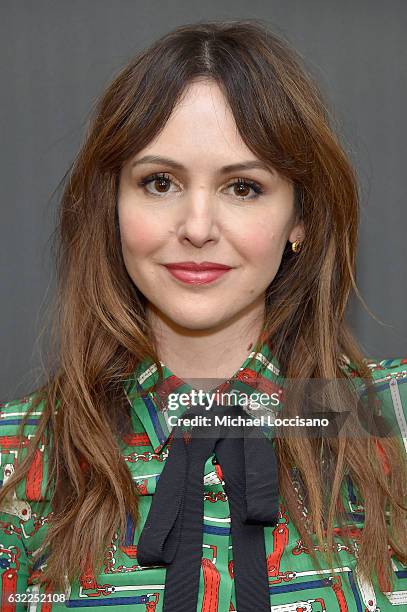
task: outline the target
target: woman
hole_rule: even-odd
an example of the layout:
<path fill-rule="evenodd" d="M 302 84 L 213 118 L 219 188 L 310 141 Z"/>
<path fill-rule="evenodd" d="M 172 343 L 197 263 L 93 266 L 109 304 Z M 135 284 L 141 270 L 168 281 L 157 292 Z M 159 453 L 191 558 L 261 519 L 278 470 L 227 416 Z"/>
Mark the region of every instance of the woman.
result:
<path fill-rule="evenodd" d="M 55 323 L 59 359 L 46 384 L 28 397 L 2 405 L 1 578 L 4 610 L 24 609 L 30 599 L 30 610 L 76 607 L 179 611 L 276 610 L 388 610 L 407 601 L 406 454 L 399 439 L 406 429 L 406 359 L 377 362 L 364 357 L 345 322 L 344 313 L 354 281 L 359 199 L 354 171 L 333 132 L 320 93 L 293 50 L 258 21 L 248 20 L 182 25 L 145 50 L 123 69 L 103 95 L 62 197 L 59 230 L 59 287 Z M 263 415 L 296 417 L 308 407 L 300 380 L 330 382 L 324 416 L 346 416 L 337 428 L 275 428 L 275 421 L 249 422 L 255 405 L 227 407 L 219 393 L 212 409 L 201 396 L 196 406 L 181 402 L 182 393 L 235 390 L 253 401 L 256 390 L 278 400 L 264 406 Z M 212 417 L 217 413 L 244 419 L 237 424 L 213 426 Z M 208 430 L 202 421 L 188 424 L 184 417 L 210 417 Z"/>

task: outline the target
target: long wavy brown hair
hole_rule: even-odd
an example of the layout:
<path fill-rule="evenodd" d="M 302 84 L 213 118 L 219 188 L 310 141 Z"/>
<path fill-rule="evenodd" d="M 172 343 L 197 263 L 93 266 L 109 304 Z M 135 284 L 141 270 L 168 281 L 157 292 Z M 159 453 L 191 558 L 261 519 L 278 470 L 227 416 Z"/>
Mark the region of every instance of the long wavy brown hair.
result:
<path fill-rule="evenodd" d="M 117 75 L 96 104 L 84 141 L 65 179 L 56 234 L 58 283 L 52 319 L 52 364 L 45 384 L 36 390 L 33 403 L 26 417 L 42 401 L 43 411 L 26 456 L 0 493 L 0 501 L 26 476 L 40 439 L 45 439 L 49 460 L 49 485 L 53 511 L 44 545 L 50 549 L 41 580 L 61 590 L 91 563 L 95 573 L 100 571 L 103 553 L 117 532 L 124 538 L 127 514 L 138 523 L 138 492 L 121 452 L 120 441 L 129 424 L 129 403 L 124 399 L 123 382 L 147 355 L 155 361 L 161 378 L 162 370 L 155 340 L 146 318 L 146 298 L 131 281 L 122 258 L 117 211 L 118 180 L 122 166 L 155 137 L 164 126 L 189 83 L 196 78 L 210 78 L 220 86 L 230 106 L 241 137 L 254 154 L 295 184 L 295 204 L 304 221 L 306 238 L 298 255 L 293 253 L 288 242 L 277 274 L 267 290 L 264 323 L 259 342 L 269 338 L 284 375 L 292 379 L 342 379 L 350 375 L 339 366 L 344 353 L 364 380 L 372 377 L 362 352 L 345 321 L 345 310 L 352 288 L 363 303 L 354 278 L 359 212 L 357 176 L 332 126 L 333 121 L 314 78 L 305 67 L 301 56 L 259 19 L 200 22 L 180 26 L 135 56 Z M 383 437 L 379 440 L 391 470 L 384 470 L 373 435 L 320 437 L 279 437 L 274 441 L 279 460 L 281 494 L 287 510 L 318 567 L 312 536 L 332 566 L 334 518 L 343 523 L 340 493 L 345 477 L 350 477 L 364 502 L 365 522 L 358 550 L 358 569 L 363 577 L 379 576 L 381 590 L 389 590 L 393 582 L 389 550 L 403 562 L 407 563 L 406 494 L 406 468 L 402 447 L 397 438 Z M 299 508 L 298 483 L 306 492 L 308 523 Z M 355 396 L 349 385 L 350 397 L 338 392 L 336 400 L 348 409 Z M 355 433 L 361 425 L 352 417 L 345 422 Z M 292 466 L 298 471 L 294 482 Z"/>

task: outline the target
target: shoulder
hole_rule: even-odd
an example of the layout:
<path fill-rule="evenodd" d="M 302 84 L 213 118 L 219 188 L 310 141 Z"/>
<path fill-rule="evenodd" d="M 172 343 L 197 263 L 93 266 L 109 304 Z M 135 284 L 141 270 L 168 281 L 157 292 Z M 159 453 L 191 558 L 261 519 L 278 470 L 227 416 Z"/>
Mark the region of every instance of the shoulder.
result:
<path fill-rule="evenodd" d="M 39 400 L 39 395 L 35 392 L 21 398 L 1 403 L 0 408 L 0 488 L 11 477 L 17 467 L 23 460 L 27 454 L 30 443 L 35 434 L 42 413 L 44 409 L 44 400 Z M 17 498 L 38 501 L 47 498 L 44 488 L 44 477 L 47 472 L 46 465 L 47 449 L 42 438 L 35 450 L 34 458 L 27 472 L 27 476 L 16 485 L 15 493 Z M 24 428 L 21 432 L 21 425 L 25 417 Z"/>
<path fill-rule="evenodd" d="M 39 394 L 36 391 L 21 398 L 4 402 L 0 402 L 0 422 L 2 429 L 0 432 L 4 429 L 18 427 L 24 415 L 29 412 L 30 408 L 34 406 Z M 35 415 L 37 421 L 40 414 L 44 407 L 44 403 L 42 400 L 36 408 Z M 34 425 L 37 423 L 29 423 L 29 425 Z"/>
<path fill-rule="evenodd" d="M 23 432 L 23 448 L 27 445 L 29 438 L 34 435 L 44 408 L 44 401 L 39 401 L 39 394 L 34 392 L 21 398 L 0 403 L 0 451 L 6 451 L 13 448 L 19 434 L 20 428 L 23 422 L 24 418 L 26 419 Z"/>
<path fill-rule="evenodd" d="M 365 357 L 362 362 L 367 365 L 372 374 L 372 377 L 376 380 L 385 377 L 398 379 L 407 377 L 407 358 L 394 358 L 381 360 Z M 348 370 L 356 376 L 358 375 L 358 369 L 355 363 L 350 360 L 345 354 L 341 354 L 341 366 Z"/>
<path fill-rule="evenodd" d="M 374 385 L 374 389 L 377 394 L 378 404 L 378 412 L 384 416 L 391 426 L 393 431 L 396 436 L 401 436 L 404 446 L 407 452 L 407 358 L 398 357 L 398 358 L 379 360 L 372 358 L 365 358 L 363 361 L 370 371 Z M 342 367 L 348 372 L 350 376 L 362 382 L 361 389 L 361 396 L 364 396 L 364 385 L 357 368 L 355 364 L 342 354 L 343 359 L 343 363 Z"/>
<path fill-rule="evenodd" d="M 390 384 L 400 386 L 403 394 L 406 392 L 407 378 L 407 358 L 399 358 L 385 359 L 380 361 L 373 358 L 364 358 L 363 362 L 370 371 L 376 389 L 379 390 L 382 388 L 389 387 Z M 341 367 L 348 372 L 349 376 L 362 380 L 360 372 L 356 364 L 343 354 L 341 361 Z"/>

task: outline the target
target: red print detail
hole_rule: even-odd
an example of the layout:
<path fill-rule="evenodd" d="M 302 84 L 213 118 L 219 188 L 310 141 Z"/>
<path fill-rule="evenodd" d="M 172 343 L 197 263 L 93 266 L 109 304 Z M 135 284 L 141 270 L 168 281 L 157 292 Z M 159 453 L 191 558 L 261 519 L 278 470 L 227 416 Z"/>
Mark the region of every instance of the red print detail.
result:
<path fill-rule="evenodd" d="M 383 464 L 383 468 L 386 475 L 386 476 L 389 475 L 390 471 L 390 467 L 387 456 L 381 444 L 378 440 L 375 440 L 376 445 L 381 459 Z"/>
<path fill-rule="evenodd" d="M 132 433 L 134 434 L 126 434 L 123 438 L 124 443 L 129 446 L 148 446 L 149 444 L 149 438 L 147 434 L 144 434 L 140 433 L 136 434 Z"/>
<path fill-rule="evenodd" d="M 248 368 L 245 368 L 245 369 L 238 371 L 237 376 L 238 380 L 244 381 L 257 378 L 258 377 L 258 373 Z"/>
<path fill-rule="evenodd" d="M 339 612 L 348 612 L 348 608 L 342 586 L 341 576 L 334 576 L 333 579 L 332 587 L 336 597 L 339 607 Z"/>
<path fill-rule="evenodd" d="M 215 466 L 215 471 L 220 481 L 224 481 L 223 476 L 222 470 L 220 464 L 216 463 Z"/>
<path fill-rule="evenodd" d="M 80 577 L 80 583 L 83 589 L 87 590 L 90 589 L 97 589 L 97 582 L 91 567 L 91 564 L 88 562 L 86 569 Z"/>
<path fill-rule="evenodd" d="M 203 558 L 201 562 L 204 580 L 204 592 L 202 606 L 202 612 L 217 612 L 219 600 L 219 589 L 220 577 L 219 572 L 213 562 L 206 558 Z"/>
<path fill-rule="evenodd" d="M 278 523 L 273 531 L 273 551 L 267 558 L 268 577 L 275 577 L 279 576 L 280 572 L 280 565 L 282 556 L 285 549 L 288 543 L 288 526 L 284 523 Z"/>
<path fill-rule="evenodd" d="M 33 500 L 41 500 L 41 485 L 43 477 L 43 463 L 42 459 L 43 453 L 36 449 L 34 455 L 34 459 L 30 466 L 26 479 L 26 495 L 28 499 Z"/>
<path fill-rule="evenodd" d="M 29 443 L 29 439 L 27 437 L 23 437 L 21 438 L 17 436 L 0 436 L 0 448 L 4 450 L 13 448 L 14 449 L 18 449 L 20 438 L 22 441 L 22 447 L 27 447 Z"/>
<path fill-rule="evenodd" d="M 15 612 L 16 608 L 16 604 L 11 596 L 17 592 L 17 571 L 15 568 L 11 568 L 3 573 L 2 578 L 1 600 L 3 603 L 1 608 L 3 612 Z"/>

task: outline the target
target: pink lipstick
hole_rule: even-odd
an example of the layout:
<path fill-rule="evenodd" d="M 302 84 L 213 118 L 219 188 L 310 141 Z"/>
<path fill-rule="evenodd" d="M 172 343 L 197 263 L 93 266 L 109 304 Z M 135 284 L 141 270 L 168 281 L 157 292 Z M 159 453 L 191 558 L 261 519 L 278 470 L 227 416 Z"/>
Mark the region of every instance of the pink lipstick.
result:
<path fill-rule="evenodd" d="M 208 284 L 218 279 L 232 269 L 231 267 L 223 264 L 212 262 L 203 262 L 199 263 L 193 262 L 173 262 L 165 265 L 172 276 L 185 283 L 190 284 Z"/>

